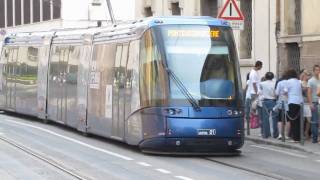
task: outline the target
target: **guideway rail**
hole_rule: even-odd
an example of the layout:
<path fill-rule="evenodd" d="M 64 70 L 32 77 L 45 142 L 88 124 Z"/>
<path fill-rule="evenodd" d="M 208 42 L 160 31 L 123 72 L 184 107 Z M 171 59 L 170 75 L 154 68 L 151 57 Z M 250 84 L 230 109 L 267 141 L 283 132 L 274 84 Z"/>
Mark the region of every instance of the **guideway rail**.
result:
<path fill-rule="evenodd" d="M 14 147 L 15 147 L 29 155 L 34 157 L 44 162 L 65 173 L 76 179 L 83 180 L 91 180 L 91 178 L 85 176 L 80 174 L 69 168 L 64 166 L 63 164 L 53 160 L 39 153 L 16 142 L 12 140 L 2 136 L 0 136 L 0 140 Z"/>

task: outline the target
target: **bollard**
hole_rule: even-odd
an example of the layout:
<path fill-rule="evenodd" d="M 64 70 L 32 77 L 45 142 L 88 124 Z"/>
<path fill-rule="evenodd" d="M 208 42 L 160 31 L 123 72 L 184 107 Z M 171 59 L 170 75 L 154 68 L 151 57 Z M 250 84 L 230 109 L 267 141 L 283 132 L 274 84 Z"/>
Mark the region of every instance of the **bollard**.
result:
<path fill-rule="evenodd" d="M 300 144 L 303 145 L 304 145 L 304 104 L 302 103 L 300 107 Z"/>
<path fill-rule="evenodd" d="M 247 124 L 246 122 L 247 128 L 247 134 L 249 137 L 250 133 L 250 114 L 251 114 L 249 111 L 249 117 L 246 117 Z"/>
<path fill-rule="evenodd" d="M 246 117 L 246 121 L 247 135 L 248 137 L 250 134 L 250 119 L 251 111 L 252 99 L 250 99 L 249 102 L 249 107 L 250 107 L 249 109 L 249 113 L 247 113 L 245 110 L 245 115 L 247 116 L 248 115 L 249 117 Z M 246 98 L 245 105 L 246 107 L 247 103 L 246 101 L 248 101 Z"/>
<path fill-rule="evenodd" d="M 286 121 L 285 123 L 286 119 L 286 115 L 284 114 L 286 114 L 285 110 L 284 101 L 282 101 L 281 106 L 282 110 L 281 111 L 282 124 L 281 128 L 282 142 L 285 142 L 285 129 Z"/>

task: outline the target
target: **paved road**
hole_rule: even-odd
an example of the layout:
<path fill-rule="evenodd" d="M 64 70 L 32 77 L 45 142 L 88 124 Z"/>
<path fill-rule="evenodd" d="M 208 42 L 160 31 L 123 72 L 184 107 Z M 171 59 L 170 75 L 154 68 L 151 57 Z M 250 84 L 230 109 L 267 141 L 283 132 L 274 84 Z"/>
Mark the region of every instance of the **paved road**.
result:
<path fill-rule="evenodd" d="M 54 180 L 59 179 L 59 180 L 68 179 L 77 179 L 62 171 L 35 157 L 31 155 L 26 153 L 20 149 L 11 145 L 4 141 L 0 141 L 0 179 L 3 180 L 26 179 L 35 180 L 46 179 L 50 179 Z"/>
<path fill-rule="evenodd" d="M 137 148 L 113 141 L 95 137 L 86 137 L 72 130 L 56 125 L 39 123 L 39 121 L 27 120 L 20 117 L 14 117 L 0 114 L 0 175 L 1 179 L 37 179 L 32 176 L 44 179 L 135 179 L 180 179 L 184 180 L 209 179 L 238 179 L 319 179 L 320 175 L 320 156 L 312 154 L 308 154 L 300 152 L 247 142 L 240 157 L 183 157 L 146 155 L 140 152 Z M 14 169 L 18 173 L 12 173 Z M 28 153 L 33 153 L 33 156 Z"/>

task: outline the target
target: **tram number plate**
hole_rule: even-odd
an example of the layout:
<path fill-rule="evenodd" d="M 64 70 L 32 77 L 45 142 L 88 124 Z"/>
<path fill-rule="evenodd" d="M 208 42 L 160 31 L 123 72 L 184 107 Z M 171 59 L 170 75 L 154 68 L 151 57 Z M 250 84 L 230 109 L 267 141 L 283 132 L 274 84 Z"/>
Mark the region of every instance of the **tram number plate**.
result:
<path fill-rule="evenodd" d="M 201 136 L 212 136 L 216 135 L 216 129 L 197 129 L 198 135 Z"/>

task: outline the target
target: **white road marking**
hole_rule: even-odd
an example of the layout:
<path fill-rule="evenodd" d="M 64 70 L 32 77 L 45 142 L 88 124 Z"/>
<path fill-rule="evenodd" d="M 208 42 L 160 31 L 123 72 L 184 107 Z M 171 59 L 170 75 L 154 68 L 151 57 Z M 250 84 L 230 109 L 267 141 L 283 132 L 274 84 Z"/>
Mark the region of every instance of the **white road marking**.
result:
<path fill-rule="evenodd" d="M 152 166 L 151 165 L 147 163 L 143 162 L 138 162 L 136 163 L 142 166 L 148 167 Z"/>
<path fill-rule="evenodd" d="M 182 176 L 175 176 L 175 178 L 176 178 L 184 180 L 192 180 L 194 179 Z"/>
<path fill-rule="evenodd" d="M 307 156 L 302 155 L 298 154 L 285 151 L 280 150 L 267 147 L 255 145 L 249 145 L 253 147 L 254 147 L 268 150 L 278 152 L 289 155 L 301 158 L 307 158 Z"/>
<path fill-rule="evenodd" d="M 40 130 L 41 131 L 51 134 L 64 139 L 86 147 L 103 153 L 116 157 L 126 160 L 130 161 L 134 159 L 127 156 L 126 156 L 113 152 L 100 148 L 87 144 L 72 138 L 61 135 L 49 130 L 35 126 L 19 122 L 14 122 L 16 121 L 4 119 L 5 121 L 13 123 L 24 126 L 29 127 Z"/>
<path fill-rule="evenodd" d="M 162 173 L 166 174 L 170 174 L 171 172 L 167 170 L 163 169 L 162 169 L 158 168 L 160 169 L 154 169 Z"/>

